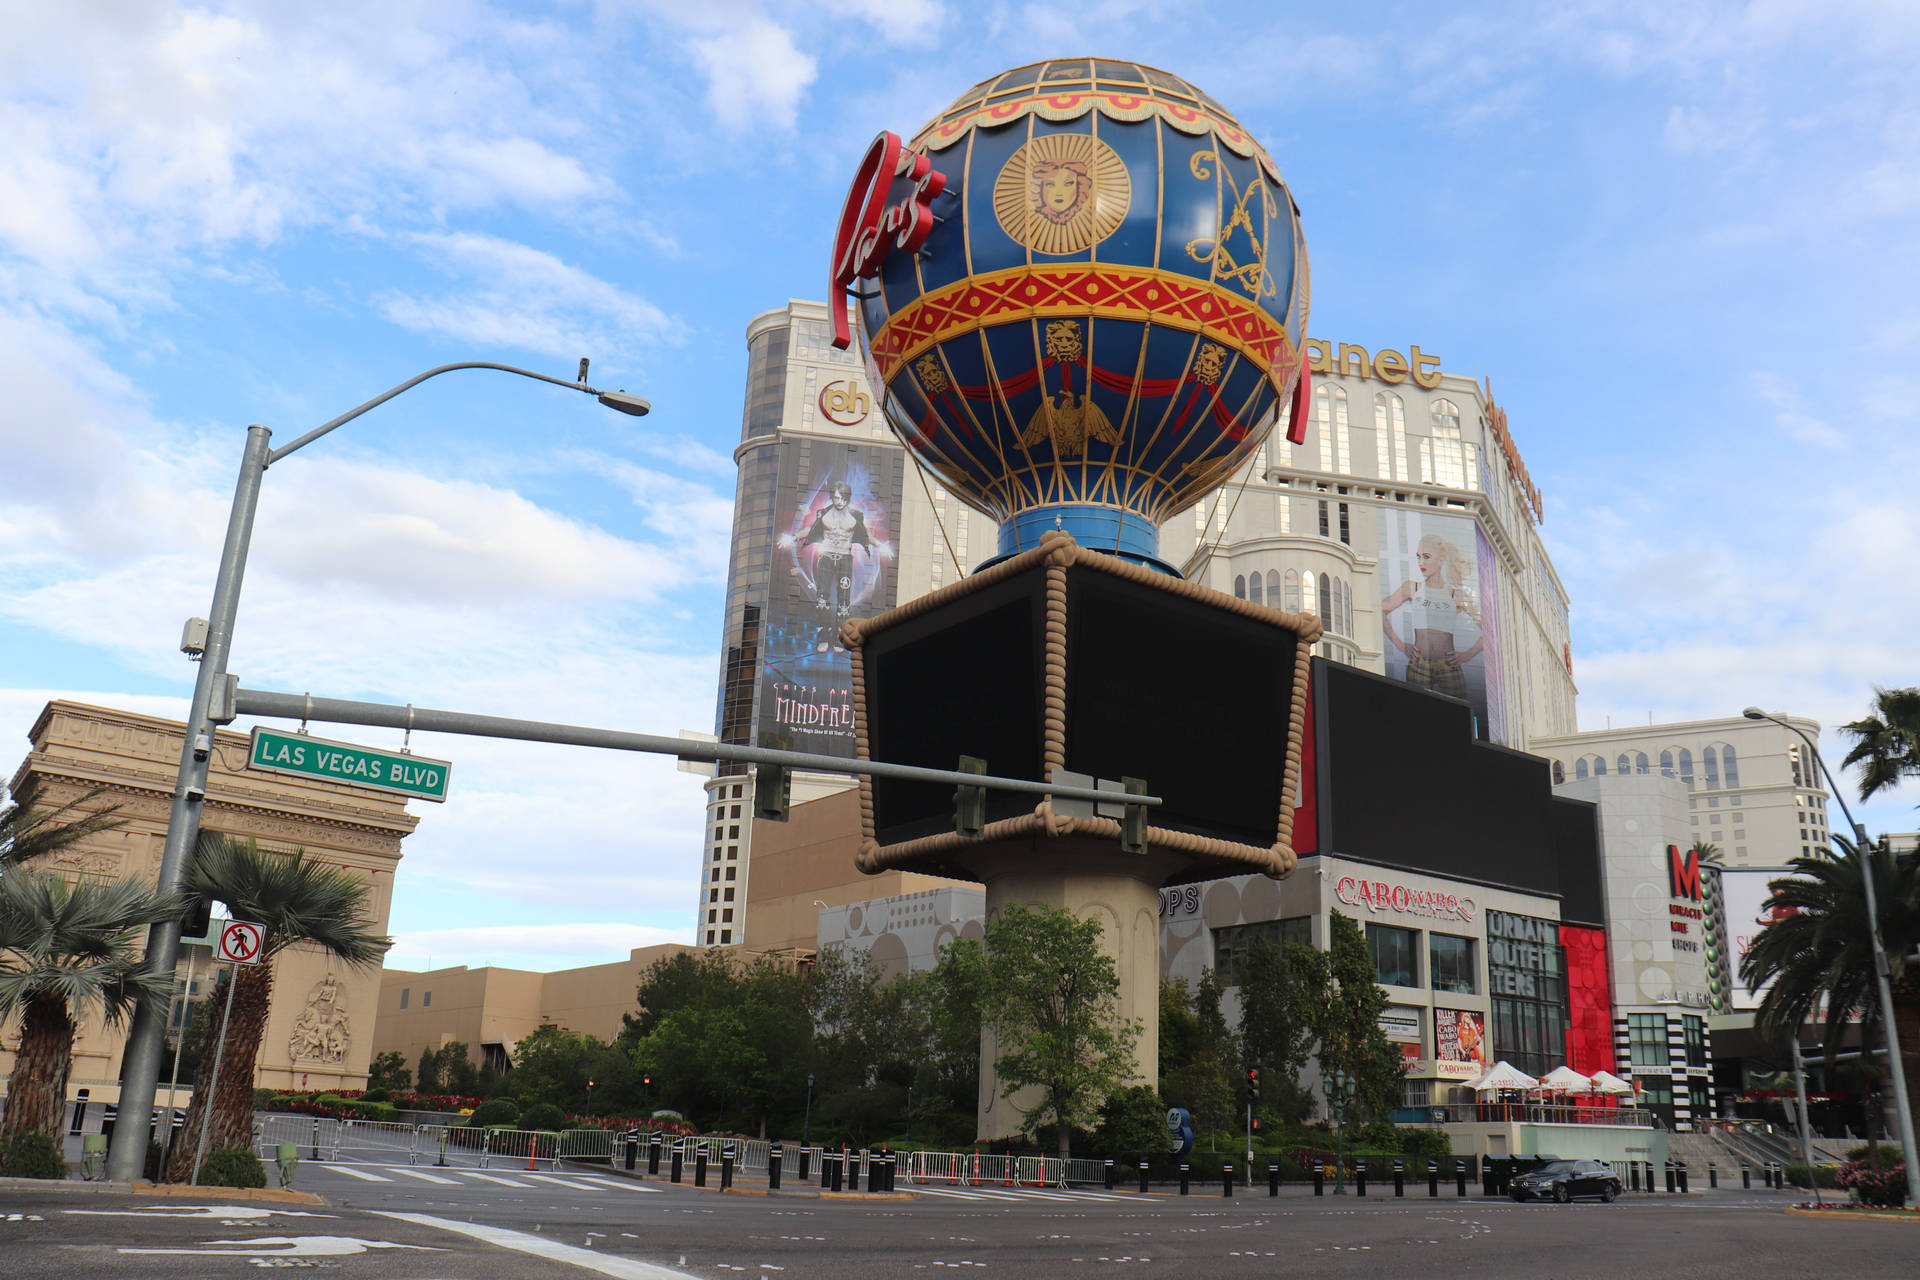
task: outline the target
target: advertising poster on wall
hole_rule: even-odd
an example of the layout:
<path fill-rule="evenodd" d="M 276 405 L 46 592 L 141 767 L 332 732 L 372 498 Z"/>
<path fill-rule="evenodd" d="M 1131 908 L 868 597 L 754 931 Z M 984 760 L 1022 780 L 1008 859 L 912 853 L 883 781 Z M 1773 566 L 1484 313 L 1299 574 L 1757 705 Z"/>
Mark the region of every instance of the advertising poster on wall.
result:
<path fill-rule="evenodd" d="M 1473 709 L 1480 737 L 1500 740 L 1505 734 L 1504 696 L 1499 696 L 1497 717 L 1489 703 L 1489 690 L 1500 690 L 1497 577 L 1497 565 L 1475 522 L 1469 518 L 1409 511 L 1384 512 L 1381 521 L 1381 582 L 1391 585 L 1381 604 L 1387 675 L 1412 685 L 1465 700 Z"/>
<path fill-rule="evenodd" d="M 782 516 L 771 568 L 758 719 L 760 745 L 850 758 L 855 754 L 850 654 L 839 642 L 839 627 L 850 618 L 875 616 L 895 604 L 898 525 L 905 465 L 905 451 L 894 446 L 794 438 L 782 442 L 775 503 Z"/>
<path fill-rule="evenodd" d="M 1727 870 L 1721 873 L 1722 900 L 1724 904 L 1728 952 L 1733 978 L 1731 995 L 1733 1007 L 1740 1010 L 1757 1009 L 1767 988 L 1750 993 L 1739 975 L 1741 964 L 1759 931 L 1776 918 L 1770 882 L 1787 877 L 1783 871 Z"/>
<path fill-rule="evenodd" d="M 1486 1072 L 1485 1014 L 1475 1011 L 1435 1008 L 1435 1075 L 1441 1079 L 1472 1080 Z"/>

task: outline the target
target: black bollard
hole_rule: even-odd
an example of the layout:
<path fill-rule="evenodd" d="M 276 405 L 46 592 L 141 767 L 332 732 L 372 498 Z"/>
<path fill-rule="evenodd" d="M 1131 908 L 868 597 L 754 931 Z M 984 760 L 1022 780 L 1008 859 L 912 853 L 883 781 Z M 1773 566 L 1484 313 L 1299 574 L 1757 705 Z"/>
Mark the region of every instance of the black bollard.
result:
<path fill-rule="evenodd" d="M 1190 1171 L 1188 1163 L 1182 1161 L 1179 1167 L 1179 1193 L 1182 1197 L 1189 1195 L 1189 1183 Z"/>
<path fill-rule="evenodd" d="M 1676 1172 L 1679 1194 L 1689 1194 L 1688 1173 L 1686 1164 L 1683 1160 L 1676 1162 Z"/>
<path fill-rule="evenodd" d="M 1462 1159 L 1456 1159 L 1456 1196 L 1463 1199 L 1466 1194 L 1467 1179 L 1468 1175 L 1466 1161 Z"/>
<path fill-rule="evenodd" d="M 110 1139 L 113 1134 L 117 1123 L 117 1104 L 113 1103 L 104 1104 L 102 1124 L 102 1134 Z"/>
<path fill-rule="evenodd" d="M 1708 1163 L 1709 1185 L 1710 1190 L 1717 1189 L 1717 1167 L 1714 1161 L 1710 1160 Z"/>
<path fill-rule="evenodd" d="M 811 1152 L 810 1148 L 803 1144 L 799 1151 L 799 1159 L 797 1173 L 797 1179 L 804 1184 L 808 1180 L 810 1172 L 810 1162 Z"/>
<path fill-rule="evenodd" d="M 1223 1198 L 1231 1198 L 1234 1192 L 1233 1167 L 1231 1163 L 1222 1163 L 1222 1192 Z"/>
<path fill-rule="evenodd" d="M 1480 1164 L 1483 1195 L 1489 1197 L 1496 1195 L 1496 1175 L 1494 1161 L 1490 1158 L 1483 1157 Z"/>
<path fill-rule="evenodd" d="M 1649 1194 L 1656 1194 L 1654 1167 L 1651 1161 L 1643 1162 L 1644 1168 L 1644 1190 Z"/>
<path fill-rule="evenodd" d="M 1367 1193 L 1367 1165 L 1365 1159 L 1356 1159 L 1355 1170 L 1356 1194 L 1364 1199 Z"/>
<path fill-rule="evenodd" d="M 1428 1165 L 1429 1198 L 1438 1198 L 1438 1160 L 1429 1158 Z"/>
<path fill-rule="evenodd" d="M 701 1142 L 696 1147 L 695 1156 L 693 1185 L 698 1188 L 704 1188 L 706 1184 L 706 1174 L 708 1163 L 708 1150 L 705 1143 Z"/>
<path fill-rule="evenodd" d="M 769 1155 L 768 1173 L 769 1179 L 769 1191 L 780 1191 L 783 1154 L 782 1144 L 775 1142 L 770 1146 Z"/>
<path fill-rule="evenodd" d="M 850 1192 L 856 1192 L 860 1190 L 860 1183 L 863 1170 L 860 1153 L 843 1150 L 843 1160 L 846 1170 L 846 1184 L 845 1189 Z"/>
<path fill-rule="evenodd" d="M 317 1116 L 312 1123 L 311 1146 L 311 1159 L 317 1162 L 320 1158 L 319 1144 L 320 1120 Z"/>
<path fill-rule="evenodd" d="M 734 1159 L 731 1151 L 723 1151 L 720 1162 L 720 1189 L 724 1191 L 730 1189 L 732 1182 Z"/>
<path fill-rule="evenodd" d="M 1115 1169 L 1113 1160 L 1109 1158 L 1103 1160 L 1104 1189 L 1111 1192 L 1115 1187 Z"/>
<path fill-rule="evenodd" d="M 627 1135 L 624 1165 L 625 1171 L 632 1172 L 636 1169 L 639 1144 L 637 1131 L 629 1131 Z"/>
<path fill-rule="evenodd" d="M 684 1146 L 677 1140 L 672 1147 L 670 1158 L 670 1181 L 676 1184 L 680 1183 L 682 1178 L 684 1159 Z"/>
<path fill-rule="evenodd" d="M 90 1093 L 90 1089 L 82 1088 L 78 1090 L 69 1132 L 70 1136 L 83 1134 L 84 1126 Z"/>
<path fill-rule="evenodd" d="M 1323 1160 L 1317 1156 L 1313 1161 L 1312 1172 L 1313 1192 L 1316 1197 L 1323 1197 L 1325 1177 Z"/>
<path fill-rule="evenodd" d="M 1750 1166 L 1743 1162 L 1741 1168 L 1742 1190 L 1751 1191 L 1751 1171 Z"/>
<path fill-rule="evenodd" d="M 1637 1193 L 1640 1189 L 1640 1171 L 1638 1163 L 1630 1161 L 1628 1163 L 1630 1182 L 1630 1190 Z"/>
<path fill-rule="evenodd" d="M 1404 1160 L 1396 1157 L 1393 1162 L 1394 1186 L 1394 1193 L 1396 1198 L 1404 1198 Z"/>
<path fill-rule="evenodd" d="M 656 1132 L 649 1137 L 648 1172 L 649 1176 L 658 1176 L 660 1167 L 663 1143 L 663 1134 Z"/>
<path fill-rule="evenodd" d="M 1268 1169 L 1268 1190 L 1270 1198 L 1275 1198 L 1279 1195 L 1280 1175 L 1280 1166 L 1276 1163 L 1270 1163 Z"/>
<path fill-rule="evenodd" d="M 1673 1160 L 1666 1160 L 1665 1165 L 1665 1189 L 1667 1194 L 1673 1194 L 1676 1189 L 1676 1177 L 1675 1166 Z"/>
<path fill-rule="evenodd" d="M 1149 1161 L 1141 1160 L 1138 1164 L 1138 1192 L 1143 1195 L 1149 1192 Z"/>

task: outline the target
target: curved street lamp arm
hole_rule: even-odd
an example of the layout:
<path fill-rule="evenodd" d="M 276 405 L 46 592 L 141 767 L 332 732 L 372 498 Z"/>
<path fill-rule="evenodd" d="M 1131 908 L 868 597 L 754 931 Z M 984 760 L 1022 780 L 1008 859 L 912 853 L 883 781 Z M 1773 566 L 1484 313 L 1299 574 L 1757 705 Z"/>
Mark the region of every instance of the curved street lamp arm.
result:
<path fill-rule="evenodd" d="M 520 368 L 497 363 L 473 361 L 448 364 L 427 370 L 314 429 L 269 454 L 267 460 L 269 466 L 324 435 L 426 380 L 446 372 L 465 369 L 490 369 L 514 374 L 597 396 L 602 393 L 582 382 L 572 382 Z"/>

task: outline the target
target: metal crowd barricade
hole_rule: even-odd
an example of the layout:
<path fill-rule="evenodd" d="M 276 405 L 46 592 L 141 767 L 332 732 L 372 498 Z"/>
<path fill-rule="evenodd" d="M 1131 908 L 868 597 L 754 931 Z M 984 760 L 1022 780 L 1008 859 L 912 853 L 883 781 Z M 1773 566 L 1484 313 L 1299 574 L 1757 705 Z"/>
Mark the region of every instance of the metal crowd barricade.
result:
<path fill-rule="evenodd" d="M 1018 1157 L 1015 1162 L 1014 1179 L 1017 1185 L 1034 1187 L 1065 1186 L 1063 1161 L 1056 1157 Z"/>
<path fill-rule="evenodd" d="M 479 1163 L 481 1168 L 490 1168 L 496 1160 L 504 1167 L 534 1168 L 539 1161 L 546 1161 L 551 1169 L 558 1170 L 560 1134 L 552 1132 L 499 1129 L 489 1129 L 482 1147 Z"/>
<path fill-rule="evenodd" d="M 615 1135 L 612 1131 L 594 1128 L 564 1130 L 558 1136 L 556 1160 L 593 1161 L 613 1162 Z"/>
<path fill-rule="evenodd" d="M 1106 1175 L 1106 1163 L 1102 1160 L 1079 1158 L 1068 1158 L 1062 1165 L 1061 1184 L 1073 1184 L 1104 1183 Z"/>
<path fill-rule="evenodd" d="M 410 1124 L 382 1121 L 348 1120 L 337 1122 L 328 1159 L 353 1162 L 396 1163 L 404 1156 L 408 1163 L 418 1164 L 416 1145 L 417 1127 Z"/>
<path fill-rule="evenodd" d="M 969 1165 L 973 1157 L 970 1153 L 915 1151 L 906 1154 L 902 1170 L 903 1179 L 909 1184 L 937 1182 L 957 1186 L 968 1178 Z"/>
<path fill-rule="evenodd" d="M 968 1172 L 967 1181 L 969 1185 L 1012 1185 L 1014 1173 L 1009 1156 L 1001 1154 L 974 1153 L 968 1160 Z"/>

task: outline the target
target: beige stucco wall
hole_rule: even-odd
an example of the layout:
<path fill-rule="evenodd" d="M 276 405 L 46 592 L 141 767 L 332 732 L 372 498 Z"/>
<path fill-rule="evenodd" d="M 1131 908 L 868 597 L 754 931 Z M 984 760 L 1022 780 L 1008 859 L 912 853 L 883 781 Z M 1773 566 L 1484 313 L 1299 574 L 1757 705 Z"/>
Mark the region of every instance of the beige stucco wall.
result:
<path fill-rule="evenodd" d="M 119 807 L 117 823 L 40 864 L 76 876 L 157 878 L 184 731 L 181 722 L 65 701 L 49 702 L 30 732 L 31 750 L 9 783 L 16 800 L 31 807 L 57 807 L 99 786 L 107 789 L 99 804 Z M 257 840 L 268 850 L 305 849 L 310 858 L 344 870 L 368 884 L 371 926 L 386 933 L 401 842 L 419 820 L 405 810 L 406 798 L 369 789 L 247 770 L 248 735 L 221 730 L 211 757 L 203 829 Z M 276 958 L 273 1009 L 258 1059 L 257 1088 L 363 1088 L 372 1050 L 379 971 L 357 972 L 329 962 L 316 948 L 293 947 Z M 92 1018 L 77 1035 L 70 1090 L 89 1089 L 94 1101 L 114 1100 L 124 1035 Z M 183 980 L 191 957 L 199 992 L 212 989 L 207 948 L 185 948 L 179 972 Z M 0 1075 L 10 1074 L 19 1033 L 17 1018 L 0 1027 Z M 304 1014 L 309 1028 L 325 1023 L 332 1049 L 313 1049 L 314 1038 L 293 1035 Z"/>

